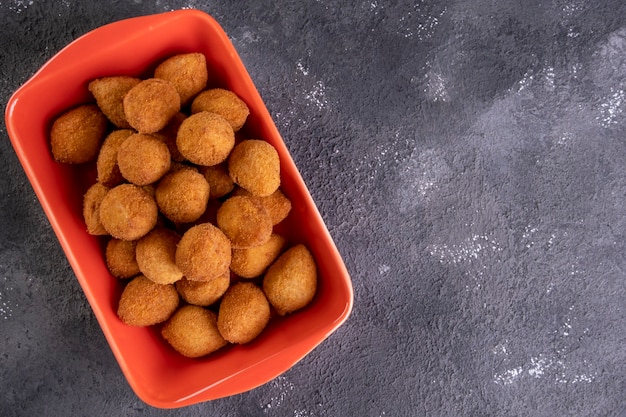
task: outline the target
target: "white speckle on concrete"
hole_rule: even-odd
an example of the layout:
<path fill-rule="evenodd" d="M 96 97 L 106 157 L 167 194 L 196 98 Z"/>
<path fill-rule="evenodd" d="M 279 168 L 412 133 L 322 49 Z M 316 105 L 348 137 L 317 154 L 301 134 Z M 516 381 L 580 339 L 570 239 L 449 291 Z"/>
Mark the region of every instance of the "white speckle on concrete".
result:
<path fill-rule="evenodd" d="M 494 375 L 494 383 L 504 385 L 509 385 L 513 383 L 522 376 L 523 369 L 521 366 L 515 368 L 506 370 L 500 373 Z"/>
<path fill-rule="evenodd" d="M 316 107 L 320 110 L 324 109 L 328 104 L 328 102 L 325 96 L 325 90 L 326 88 L 322 81 L 317 81 L 311 90 L 304 93 L 304 97 L 306 101 L 310 104 L 314 105 Z"/>
<path fill-rule="evenodd" d="M 265 413 L 273 413 L 275 409 L 280 407 L 286 399 L 290 393 L 294 391 L 295 386 L 283 376 L 279 376 L 268 383 L 271 397 L 262 399 L 260 406 Z"/>

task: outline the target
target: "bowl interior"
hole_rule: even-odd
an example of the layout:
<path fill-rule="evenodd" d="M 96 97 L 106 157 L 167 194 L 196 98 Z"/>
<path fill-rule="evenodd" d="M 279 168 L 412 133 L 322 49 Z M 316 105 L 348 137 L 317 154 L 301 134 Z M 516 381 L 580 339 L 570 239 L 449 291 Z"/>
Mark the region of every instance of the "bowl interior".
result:
<path fill-rule="evenodd" d="M 287 149 L 251 79 L 224 31 L 213 18 L 197 10 L 181 10 L 156 15 L 139 17 L 109 24 L 84 35 L 59 52 L 13 95 L 8 104 L 6 114 L 7 129 L 15 150 L 122 370 L 134 391 L 146 403 L 163 408 L 173 408 L 240 393 L 267 382 L 289 368 L 314 348 L 346 320 L 351 310 L 353 298 L 351 282 L 341 257 Z M 248 345 L 232 346 L 202 359 L 187 359 L 175 352 L 161 339 L 157 328 L 136 328 L 125 325 L 116 316 L 117 301 L 124 285 L 109 274 L 103 256 L 104 239 L 91 236 L 86 232 L 82 215 L 83 192 L 96 180 L 94 166 L 68 166 L 54 162 L 49 151 L 48 134 L 53 118 L 70 107 L 92 100 L 87 88 L 88 81 L 102 76 L 119 75 L 147 76 L 157 62 L 171 55 L 185 52 L 202 52 L 206 55 L 210 76 L 209 86 L 219 86 L 233 90 L 249 105 L 251 113 L 243 133 L 244 137 L 263 138 L 276 147 L 281 160 L 282 189 L 292 202 L 294 208 L 282 227 L 290 241 L 305 243 L 314 255 L 319 269 L 319 287 L 314 301 L 305 309 L 287 317 L 274 319 L 260 337 Z"/>

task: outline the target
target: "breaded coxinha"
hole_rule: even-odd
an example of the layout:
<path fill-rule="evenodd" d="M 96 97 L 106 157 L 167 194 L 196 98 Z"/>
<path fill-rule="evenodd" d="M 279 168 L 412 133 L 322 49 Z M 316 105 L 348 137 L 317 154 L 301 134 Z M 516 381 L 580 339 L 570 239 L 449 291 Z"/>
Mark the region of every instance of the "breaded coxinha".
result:
<path fill-rule="evenodd" d="M 127 284 L 122 293 L 119 301 L 117 313 L 118 317 L 125 323 L 132 326 L 149 326 L 164 322 L 171 317 L 178 308 L 180 300 L 179 296 L 173 284 L 164 285 L 155 283 L 142 275 L 138 275 Z"/>
<path fill-rule="evenodd" d="M 172 117 L 180 111 L 181 107 L 180 97 L 176 89 L 173 84 L 166 80 L 154 78 L 142 80 L 142 81 L 129 90 L 123 99 L 124 114 L 129 125 L 139 133 L 154 133 L 159 131 L 166 127 Z"/>
<path fill-rule="evenodd" d="M 170 82 L 176 89 L 180 97 L 181 105 L 186 105 L 199 93 L 206 88 L 208 77 L 208 71 L 205 56 L 201 53 L 189 53 L 185 54 L 178 54 L 167 59 L 158 65 L 154 72 L 154 78 L 164 79 Z"/>
<path fill-rule="evenodd" d="M 94 161 L 96 159 L 107 130 L 107 118 L 95 104 L 86 104 L 68 110 L 55 119 L 51 127 L 50 136 L 51 153 L 55 161 L 68 164 L 81 164 Z"/>
<path fill-rule="evenodd" d="M 163 141 L 152 135 L 148 134 L 134 133 L 125 139 L 119 146 L 117 156 L 117 163 L 122 176 L 128 182 L 141 186 L 153 184 L 169 171 L 171 166 L 171 159 L 169 150 L 167 146 Z"/>
<path fill-rule="evenodd" d="M 239 131 L 245 123 L 250 112 L 246 103 L 233 92 L 229 90 L 219 88 L 216 88 L 203 91 L 194 99 L 191 105 L 191 114 L 205 111 L 218 114 L 227 120 L 235 132 Z"/>
<path fill-rule="evenodd" d="M 217 326 L 220 333 L 226 340 L 232 343 L 243 344 L 248 343 L 255 339 L 266 327 L 270 318 L 270 306 L 262 290 L 255 284 L 251 282 L 239 282 L 232 285 L 224 295 L 220 303 L 217 320 Z"/>
<path fill-rule="evenodd" d="M 262 197 L 272 195 L 279 187 L 281 182 L 280 173 L 280 163 L 279 156 L 275 148 L 269 143 L 263 140 L 255 139 L 248 139 L 237 144 L 232 151 L 228 159 L 228 165 L 229 175 L 236 184 L 250 192 L 253 195 Z"/>
<path fill-rule="evenodd" d="M 235 137 L 234 132 L 231 126 L 224 118 L 217 114 L 206 112 L 200 112 L 192 115 L 183 120 L 178 130 L 176 140 L 176 146 L 183 157 L 194 164 L 202 166 L 211 166 L 219 164 L 227 160 L 235 144 Z"/>
<path fill-rule="evenodd" d="M 206 210 L 210 194 L 210 186 L 203 175 L 194 167 L 186 166 L 182 166 L 167 173 L 158 183 L 155 190 L 155 196 L 157 204 L 161 213 L 170 220 L 175 223 L 188 223 L 195 222 Z"/>
<path fill-rule="evenodd" d="M 217 225 L 230 240 L 233 248 L 240 249 L 262 245 L 270 239 L 273 230 L 273 226 L 270 217 L 262 203 L 257 198 L 246 196 L 232 196 L 225 200 L 217 211 Z"/>
<path fill-rule="evenodd" d="M 231 259 L 231 244 L 229 239 L 220 229 L 210 223 L 201 223 L 190 228 L 183 235 L 177 246 L 175 257 L 176 264 L 183 273 L 184 276 L 191 280 L 202 281 L 208 281 L 224 274 L 229 270 Z"/>
<path fill-rule="evenodd" d="M 228 343 L 219 332 L 217 326 L 217 318 L 216 313 L 200 306 L 192 305 L 186 305 L 179 308 L 162 327 L 161 333 L 164 339 L 178 352 L 184 356 L 194 358 L 204 356 L 214 352 L 227 345 Z"/>

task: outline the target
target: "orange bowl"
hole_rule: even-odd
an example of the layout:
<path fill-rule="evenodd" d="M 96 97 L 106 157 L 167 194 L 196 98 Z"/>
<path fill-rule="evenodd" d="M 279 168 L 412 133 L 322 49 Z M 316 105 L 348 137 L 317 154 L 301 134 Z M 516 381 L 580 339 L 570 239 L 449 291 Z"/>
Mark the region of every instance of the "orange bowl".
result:
<path fill-rule="evenodd" d="M 135 393 L 146 403 L 159 408 L 174 408 L 244 392 L 267 382 L 289 369 L 322 342 L 346 320 L 352 310 L 353 292 L 349 274 L 315 204 L 254 84 L 225 32 L 211 16 L 196 10 L 180 10 L 160 14 L 127 19 L 103 26 L 79 38 L 60 51 L 14 94 L 8 102 L 5 118 L 10 139 L 19 159 L 71 265 L 121 369 Z M 137 328 L 124 325 L 116 315 L 117 303 L 124 284 L 110 275 L 103 257 L 103 239 L 87 234 L 82 215 L 82 197 L 88 186 L 95 180 L 95 167 L 62 165 L 52 160 L 48 137 L 51 121 L 66 109 L 93 99 L 87 89 L 88 81 L 99 77 L 115 75 L 147 76 L 158 62 L 172 55 L 187 52 L 202 52 L 206 56 L 210 77 L 209 86 L 231 89 L 248 104 L 251 113 L 243 133 L 246 137 L 263 138 L 277 149 L 281 162 L 282 190 L 292 200 L 293 209 L 281 228 L 290 241 L 307 244 L 318 264 L 318 291 L 312 303 L 303 310 L 284 317 L 275 317 L 259 337 L 247 345 L 233 345 L 201 359 L 184 358 L 169 347 L 155 327 Z"/>

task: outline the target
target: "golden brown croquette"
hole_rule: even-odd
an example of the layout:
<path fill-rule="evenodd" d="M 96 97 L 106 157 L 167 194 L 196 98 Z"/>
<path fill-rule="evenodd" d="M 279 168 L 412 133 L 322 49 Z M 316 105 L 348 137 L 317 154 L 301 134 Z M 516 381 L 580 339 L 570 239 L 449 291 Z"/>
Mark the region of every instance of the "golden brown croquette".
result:
<path fill-rule="evenodd" d="M 190 280 L 185 277 L 175 283 L 175 287 L 183 299 L 190 304 L 204 306 L 209 306 L 217 302 L 222 296 L 228 288 L 230 284 L 230 271 L 227 272 L 209 281 L 194 281 Z"/>
<path fill-rule="evenodd" d="M 92 94 L 96 100 L 98 106 L 109 120 L 118 128 L 127 129 L 131 127 L 127 120 L 124 112 L 123 101 L 125 95 L 135 86 L 141 82 L 141 79 L 128 76 L 110 76 L 92 80 L 88 85 L 88 89 Z"/>
<path fill-rule="evenodd" d="M 210 223 L 201 223 L 190 228 L 183 235 L 177 247 L 175 258 L 177 265 L 183 273 L 184 276 L 191 280 L 204 281 L 211 280 L 226 273 L 229 269 L 231 258 L 231 245 L 229 240 L 222 231 Z"/>
<path fill-rule="evenodd" d="M 105 258 L 107 266 L 112 275 L 121 279 L 126 279 L 134 277 L 140 273 L 139 267 L 136 260 L 135 251 L 137 241 L 128 241 L 112 238 L 108 242 L 105 251 Z"/>
<path fill-rule="evenodd" d="M 158 209 L 155 201 L 153 197 L 141 187 L 131 184 L 121 184 L 109 190 L 103 199 L 100 205 L 100 221 L 109 234 L 117 239 L 128 240 L 137 240 L 149 232 L 157 224 Z"/>
<path fill-rule="evenodd" d="M 284 220 L 290 213 L 292 206 L 291 202 L 282 191 L 281 189 L 277 189 L 276 191 L 268 196 L 262 197 L 256 197 L 265 207 L 271 219 L 273 226 Z M 232 195 L 254 196 L 252 193 L 238 186 L 233 192 Z"/>
<path fill-rule="evenodd" d="M 96 159 L 102 142 L 106 134 L 107 124 L 107 118 L 97 106 L 93 104 L 89 104 L 76 107 L 65 112 L 55 119 L 52 125 L 50 133 L 50 142 L 52 155 L 55 161 L 62 163 L 75 164 L 90 162 Z"/>
<path fill-rule="evenodd" d="M 263 290 L 270 303 L 281 316 L 303 308 L 311 302 L 317 290 L 317 270 L 314 258 L 306 246 L 299 244 L 292 247 L 282 254 L 268 269 L 263 279 Z"/>
<path fill-rule="evenodd" d="M 209 166 L 216 165 L 225 161 L 228 157 L 235 143 L 235 136 L 232 128 L 228 122 L 222 117 L 216 114 L 207 112 L 199 112 L 188 117 L 182 122 L 177 133 L 176 143 L 179 151 L 186 159 L 193 163 L 198 165 Z"/>
<path fill-rule="evenodd" d="M 143 237 L 138 240 L 136 247 L 136 260 L 142 274 L 154 282 L 161 284 L 169 284 L 174 283 L 183 277 L 182 273 L 175 263 L 175 254 L 177 245 L 180 240 L 180 236 L 173 230 L 162 227 L 156 227 Z"/>
<path fill-rule="evenodd" d="M 105 196 L 110 189 L 100 183 L 96 182 L 88 189 L 84 195 L 83 202 L 83 215 L 85 223 L 86 224 L 88 233 L 92 235 L 108 235 L 108 233 L 100 221 L 100 214 L 99 212 L 101 203 Z"/>
<path fill-rule="evenodd" d="M 245 248 L 262 245 L 268 241 L 272 233 L 273 228 L 270 217 L 262 203 L 257 199 L 253 197 L 243 196 L 233 196 L 224 201 L 217 211 L 217 225 L 231 241 L 233 248 Z"/>
<path fill-rule="evenodd" d="M 228 121 L 235 132 L 239 131 L 245 123 L 250 112 L 248 107 L 245 102 L 232 91 L 220 88 L 214 88 L 202 92 L 192 101 L 191 110 L 192 114 L 204 111 L 218 114 Z"/>
<path fill-rule="evenodd" d="M 221 335 L 217 328 L 217 318 L 216 313 L 199 306 L 191 305 L 186 305 L 179 308 L 162 327 L 161 332 L 164 339 L 178 352 L 184 356 L 192 358 L 198 358 L 209 354 L 229 344 Z"/>
<path fill-rule="evenodd" d="M 233 273 L 243 278 L 254 278 L 262 275 L 269 266 L 278 256 L 285 247 L 287 243 L 286 239 L 279 234 L 273 233 L 268 241 L 262 245 L 244 249 L 233 249 L 230 268 Z"/>
<path fill-rule="evenodd" d="M 117 156 L 117 161 L 120 172 L 125 179 L 133 184 L 141 186 L 151 184 L 157 181 L 170 170 L 171 162 L 171 158 L 167 145 L 156 137 L 148 134 L 135 133 L 131 135 L 122 142 L 119 148 Z"/>
<path fill-rule="evenodd" d="M 157 204 L 162 214 L 174 223 L 189 223 L 195 221 L 205 212 L 210 192 L 210 187 L 204 176 L 192 167 L 181 166 L 176 169 L 166 174 L 156 186 L 155 195 Z"/>
<path fill-rule="evenodd" d="M 228 163 L 229 175 L 236 184 L 257 196 L 267 196 L 275 192 L 280 187 L 280 163 L 279 156 L 275 148 L 266 141 L 254 139 L 249 139 L 238 143 L 233 149 L 228 159 Z"/>
<path fill-rule="evenodd" d="M 155 283 L 142 275 L 138 275 L 129 282 L 123 290 L 119 301 L 117 313 L 119 318 L 125 323 L 132 326 L 148 326 L 160 323 L 166 321 L 178 309 L 180 298 L 173 284 L 164 285 Z"/>
<path fill-rule="evenodd" d="M 96 163 L 97 175 L 97 181 L 109 187 L 118 185 L 125 181 L 119 169 L 117 161 L 117 153 L 122 143 L 135 132 L 130 129 L 119 129 L 113 131 L 106 136 L 99 151 Z"/>
<path fill-rule="evenodd" d="M 154 73 L 154 78 L 164 79 L 172 83 L 180 96 L 181 104 L 184 105 L 191 101 L 197 94 L 206 88 L 208 77 L 208 71 L 205 56 L 201 53 L 189 53 L 185 54 L 178 54 L 167 59 L 158 65 Z"/>
<path fill-rule="evenodd" d="M 239 344 L 248 343 L 255 339 L 265 328 L 270 318 L 270 307 L 268 301 L 260 288 L 251 282 L 240 282 L 232 285 L 226 292 L 222 298 L 219 308 L 217 322 L 218 329 L 221 335 L 229 342 Z"/>
<path fill-rule="evenodd" d="M 154 133 L 159 131 L 165 127 L 173 116 L 180 111 L 181 104 L 179 95 L 174 85 L 168 81 L 156 78 L 143 80 L 128 91 L 123 100 L 124 113 L 128 122 L 132 128 L 141 133 Z"/>

